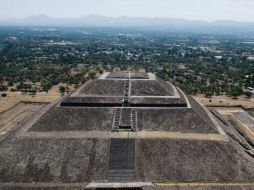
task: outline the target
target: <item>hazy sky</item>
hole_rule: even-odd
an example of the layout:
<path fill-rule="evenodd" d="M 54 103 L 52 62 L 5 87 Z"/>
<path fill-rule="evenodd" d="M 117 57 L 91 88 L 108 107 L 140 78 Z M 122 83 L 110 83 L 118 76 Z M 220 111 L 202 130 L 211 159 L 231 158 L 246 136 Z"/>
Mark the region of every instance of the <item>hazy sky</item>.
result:
<path fill-rule="evenodd" d="M 116 17 L 121 16 L 144 17 L 163 17 L 178 18 L 206 20 L 212 21 L 213 20 L 226 20 L 254 21 L 254 0 L 0 0 L 0 19 L 13 18 L 22 18 L 34 15 L 43 14 L 54 17 L 79 17 L 91 14 L 93 14 Z"/>

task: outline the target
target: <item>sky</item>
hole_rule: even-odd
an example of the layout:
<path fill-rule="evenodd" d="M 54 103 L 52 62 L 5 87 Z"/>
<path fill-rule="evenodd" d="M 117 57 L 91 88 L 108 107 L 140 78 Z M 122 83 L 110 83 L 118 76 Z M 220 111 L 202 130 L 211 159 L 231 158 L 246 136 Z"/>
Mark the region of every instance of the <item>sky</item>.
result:
<path fill-rule="evenodd" d="M 88 15 L 100 15 L 114 17 L 126 16 L 135 17 L 157 17 L 178 18 L 182 18 L 192 20 L 203 20 L 207 21 L 222 20 L 251 21 L 254 21 L 254 0 L 0 0 L 0 20 L 12 18 L 25 18 L 34 15 L 46 15 L 51 17 L 64 18 L 82 17 Z"/>

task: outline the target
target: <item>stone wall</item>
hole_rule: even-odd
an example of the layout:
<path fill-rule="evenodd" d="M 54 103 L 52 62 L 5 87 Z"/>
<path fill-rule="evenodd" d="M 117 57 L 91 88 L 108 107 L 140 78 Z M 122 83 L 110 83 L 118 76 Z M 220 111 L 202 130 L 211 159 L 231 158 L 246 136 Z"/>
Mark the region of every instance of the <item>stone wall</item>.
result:
<path fill-rule="evenodd" d="M 249 182 L 253 182 L 254 176 L 254 166 L 238 153 L 228 142 L 212 141 L 185 140 L 167 139 L 136 139 L 136 171 L 137 179 L 143 181 L 170 182 Z"/>
<path fill-rule="evenodd" d="M 142 130 L 155 131 L 169 131 L 179 132 L 202 133 L 218 133 L 217 130 L 216 130 L 191 109 L 187 108 L 173 108 L 169 109 L 139 109 L 137 110 L 138 128 Z"/>
<path fill-rule="evenodd" d="M 24 183 L 41 182 L 59 182 L 64 183 L 87 182 L 104 179 L 107 171 L 109 140 L 105 139 L 104 140 L 96 139 L 53 139 L 33 139 L 25 138 L 27 139 L 18 138 L 13 141 L 6 142 L 0 146 L 0 182 L 20 182 Z"/>
<path fill-rule="evenodd" d="M 29 131 L 43 132 L 52 131 L 96 131 L 94 130 L 103 131 L 110 131 L 112 127 L 113 123 L 113 108 L 90 108 L 70 107 L 53 107 L 40 118 L 32 127 Z"/>

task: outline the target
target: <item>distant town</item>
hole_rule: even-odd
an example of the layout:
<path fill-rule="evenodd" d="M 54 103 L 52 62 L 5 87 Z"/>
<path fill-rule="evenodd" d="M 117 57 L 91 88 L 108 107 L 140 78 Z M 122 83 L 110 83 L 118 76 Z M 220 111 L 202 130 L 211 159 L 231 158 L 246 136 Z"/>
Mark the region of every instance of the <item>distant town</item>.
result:
<path fill-rule="evenodd" d="M 186 92 L 193 95 L 200 94 L 208 98 L 220 95 L 225 95 L 235 99 L 242 95 L 250 98 L 254 91 L 254 38 L 247 36 L 227 35 L 219 34 L 215 35 L 174 33 L 137 31 L 129 29 L 124 32 L 120 29 L 116 28 L 103 29 L 99 28 L 27 27 L 0 27 L 0 86 L 1 96 L 8 96 L 8 92 L 15 92 L 19 91 L 26 94 L 34 95 L 41 92 L 47 92 L 55 86 L 60 93 L 67 93 L 77 88 L 87 80 L 95 78 L 100 74 L 110 71 L 137 70 L 143 69 L 147 72 L 152 72 L 162 79 L 167 80 L 175 84 L 181 88 Z"/>

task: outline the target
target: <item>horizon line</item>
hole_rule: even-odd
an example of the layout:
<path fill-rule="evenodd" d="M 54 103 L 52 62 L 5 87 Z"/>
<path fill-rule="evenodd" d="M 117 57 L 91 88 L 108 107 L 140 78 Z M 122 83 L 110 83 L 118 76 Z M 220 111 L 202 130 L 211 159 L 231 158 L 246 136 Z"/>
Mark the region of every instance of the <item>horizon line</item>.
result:
<path fill-rule="evenodd" d="M 24 20 L 28 19 L 32 17 L 39 17 L 39 16 L 51 18 L 56 19 L 80 19 L 86 17 L 92 16 L 105 17 L 114 19 L 123 18 L 129 18 L 136 19 L 134 18 L 152 19 L 165 19 L 182 20 L 194 22 L 204 22 L 211 23 L 224 21 L 225 22 L 229 22 L 248 23 L 254 23 L 254 20 L 252 21 L 237 20 L 229 19 L 222 19 L 210 20 L 194 19 L 182 18 L 176 17 L 172 17 L 154 16 L 151 17 L 147 16 L 112 16 L 108 16 L 97 14 L 88 14 L 83 16 L 75 17 L 58 17 L 50 16 L 46 14 L 36 14 L 32 15 L 20 18 L 14 18 L 16 17 L 10 18 L 0 19 L 0 21 L 17 20 Z"/>

